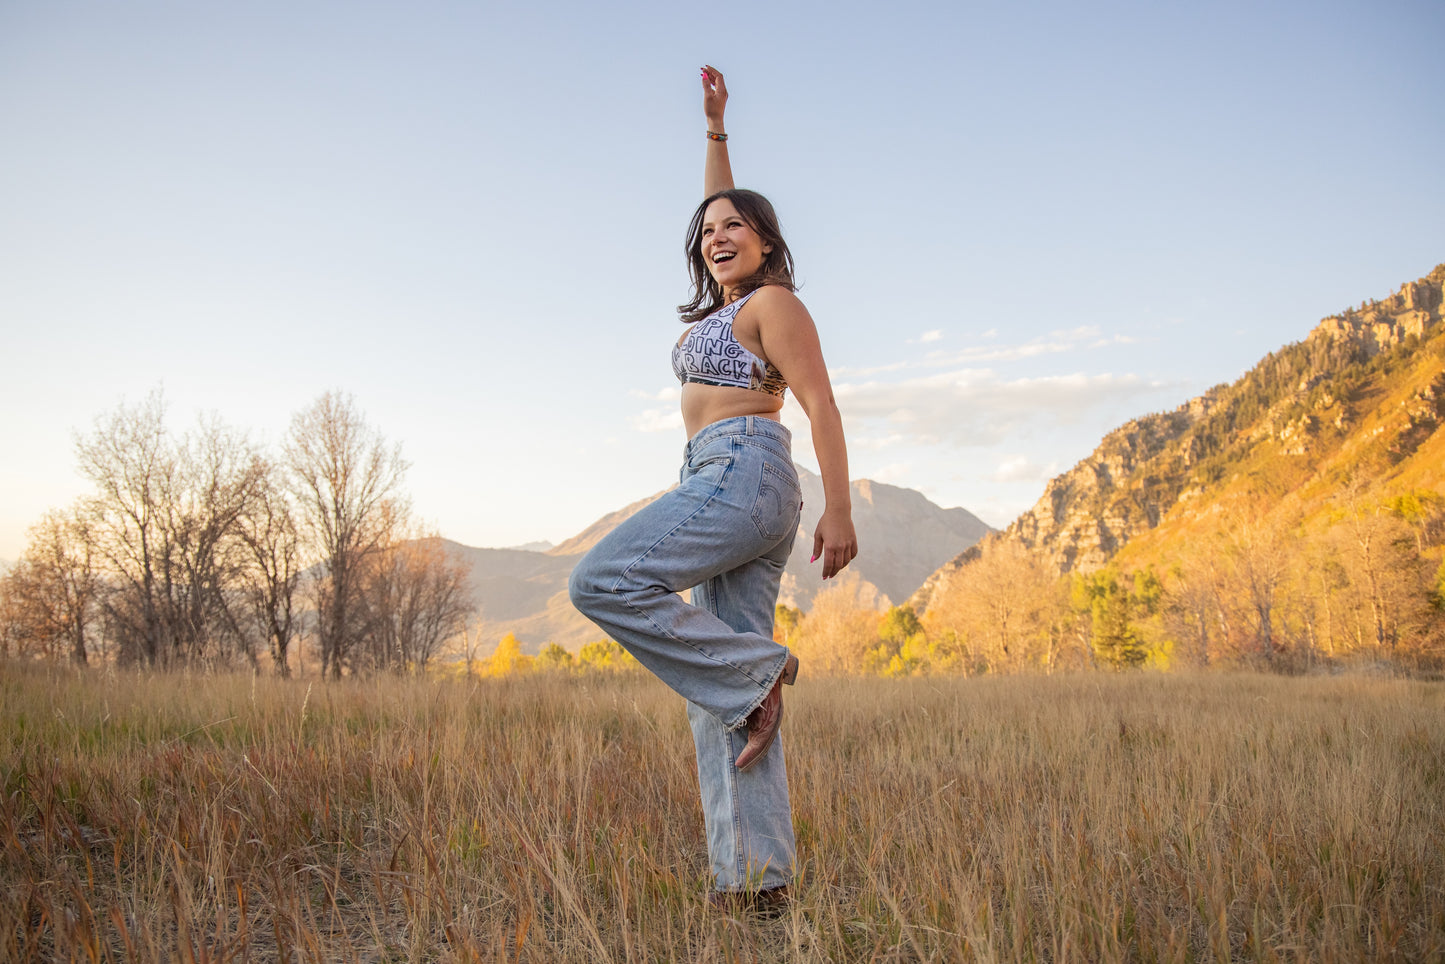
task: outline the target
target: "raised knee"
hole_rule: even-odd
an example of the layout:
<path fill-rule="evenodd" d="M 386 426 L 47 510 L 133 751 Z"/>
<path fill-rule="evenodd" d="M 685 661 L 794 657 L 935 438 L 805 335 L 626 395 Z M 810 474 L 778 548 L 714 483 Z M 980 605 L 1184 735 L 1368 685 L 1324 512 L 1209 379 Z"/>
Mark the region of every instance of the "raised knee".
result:
<path fill-rule="evenodd" d="M 574 607 L 585 614 L 595 609 L 610 593 L 604 583 L 603 574 L 597 570 L 595 566 L 589 565 L 589 557 L 584 557 L 574 568 L 569 577 L 568 586 L 569 596 Z"/>

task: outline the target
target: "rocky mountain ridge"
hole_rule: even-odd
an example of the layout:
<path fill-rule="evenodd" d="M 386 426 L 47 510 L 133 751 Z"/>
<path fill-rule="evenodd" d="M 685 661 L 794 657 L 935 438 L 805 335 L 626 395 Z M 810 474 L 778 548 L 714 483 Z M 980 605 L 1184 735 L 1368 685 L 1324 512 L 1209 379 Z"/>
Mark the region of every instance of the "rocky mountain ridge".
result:
<path fill-rule="evenodd" d="M 1445 263 L 1423 278 L 1403 285 L 1395 294 L 1322 319 L 1304 340 L 1272 353 L 1233 384 L 1217 386 L 1171 411 L 1137 418 L 1109 433 L 1091 455 L 1049 482 L 1040 500 L 1002 531 L 989 536 L 931 575 L 908 602 L 922 613 L 940 582 L 998 544 L 1013 543 L 1042 554 L 1059 574 L 1093 571 L 1105 565 L 1126 545 L 1230 481 L 1252 457 L 1296 456 L 1299 474 L 1364 431 L 1377 439 L 1387 434 L 1386 461 L 1398 462 L 1412 455 L 1445 417 L 1445 376 L 1427 364 L 1417 386 L 1404 390 L 1397 418 L 1361 424 L 1371 410 L 1366 400 L 1349 398 L 1370 365 L 1439 337 L 1445 292 Z"/>

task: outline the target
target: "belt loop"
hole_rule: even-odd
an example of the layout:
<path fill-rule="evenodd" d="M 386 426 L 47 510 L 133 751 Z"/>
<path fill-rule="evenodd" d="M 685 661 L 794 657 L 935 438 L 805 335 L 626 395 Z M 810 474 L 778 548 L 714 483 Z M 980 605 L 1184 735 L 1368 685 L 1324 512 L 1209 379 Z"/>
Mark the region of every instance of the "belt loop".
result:
<path fill-rule="evenodd" d="M 754 427 L 754 416 L 749 414 L 746 418 L 746 427 L 745 434 L 751 436 L 755 434 Z"/>

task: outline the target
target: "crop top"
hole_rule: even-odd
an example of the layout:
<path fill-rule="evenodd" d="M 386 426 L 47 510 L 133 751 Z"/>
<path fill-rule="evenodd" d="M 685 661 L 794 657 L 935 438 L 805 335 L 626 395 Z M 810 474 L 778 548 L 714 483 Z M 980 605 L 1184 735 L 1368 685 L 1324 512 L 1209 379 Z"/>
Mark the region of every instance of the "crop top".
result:
<path fill-rule="evenodd" d="M 671 357 L 673 370 L 680 382 L 744 388 L 762 392 L 782 398 L 787 388 L 787 383 L 780 371 L 770 363 L 766 363 L 740 344 L 733 335 L 733 319 L 737 312 L 757 291 L 754 291 L 714 312 L 697 322 L 673 348 Z"/>

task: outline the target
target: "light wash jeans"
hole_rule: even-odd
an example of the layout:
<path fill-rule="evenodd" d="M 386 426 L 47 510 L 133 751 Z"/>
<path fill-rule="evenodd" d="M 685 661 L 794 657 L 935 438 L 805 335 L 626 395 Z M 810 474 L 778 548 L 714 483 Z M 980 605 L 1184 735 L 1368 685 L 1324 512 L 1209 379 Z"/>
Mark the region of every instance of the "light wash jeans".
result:
<path fill-rule="evenodd" d="M 703 428 L 687 444 L 679 486 L 630 517 L 599 542 L 574 568 L 569 587 L 573 604 L 686 700 L 694 740 L 710 860 L 718 891 L 764 890 L 791 882 L 796 854 L 781 733 L 766 756 L 744 773 L 733 764 L 747 742 L 746 719 L 773 687 L 784 667 L 789 651 L 772 640 L 776 598 L 799 522 L 800 490 L 791 459 L 791 433 L 778 422 L 757 415 L 725 419 Z M 675 594 L 691 587 L 691 605 Z"/>

